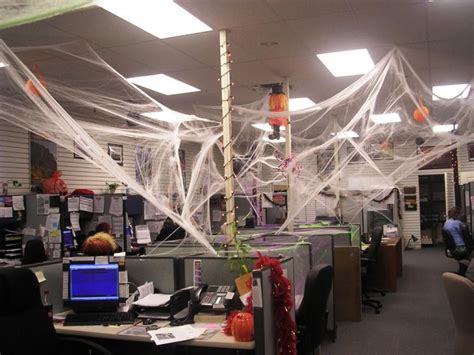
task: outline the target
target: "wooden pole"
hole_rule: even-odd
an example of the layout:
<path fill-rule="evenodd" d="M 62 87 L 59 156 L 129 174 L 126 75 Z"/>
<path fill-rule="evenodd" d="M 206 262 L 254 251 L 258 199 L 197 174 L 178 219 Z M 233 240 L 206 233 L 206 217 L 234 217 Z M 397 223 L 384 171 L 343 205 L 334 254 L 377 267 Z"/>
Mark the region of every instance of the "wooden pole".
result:
<path fill-rule="evenodd" d="M 227 36 L 227 30 L 220 30 L 220 40 L 221 86 L 222 110 L 223 137 L 224 157 L 225 200 L 226 202 L 226 222 L 225 227 L 228 242 L 232 241 L 233 235 L 232 226 L 235 221 L 234 181 L 233 164 L 232 135 L 232 129 L 231 112 L 232 106 L 230 68 L 230 53 L 228 49 Z"/>
<path fill-rule="evenodd" d="M 290 167 L 291 163 L 290 161 L 289 165 L 287 177 L 287 206 L 288 210 L 287 212 L 287 216 L 290 216 L 290 212 L 294 211 L 293 204 L 293 193 L 292 195 L 293 178 L 292 167 Z M 286 159 L 291 159 L 292 154 L 291 137 L 291 118 L 288 113 L 288 125 L 286 128 L 285 145 Z M 289 80 L 287 79 L 284 86 L 284 92 L 286 93 L 288 101 L 290 99 L 289 84 Z M 294 229 L 294 217 L 288 225 L 288 231 L 293 233 Z"/>

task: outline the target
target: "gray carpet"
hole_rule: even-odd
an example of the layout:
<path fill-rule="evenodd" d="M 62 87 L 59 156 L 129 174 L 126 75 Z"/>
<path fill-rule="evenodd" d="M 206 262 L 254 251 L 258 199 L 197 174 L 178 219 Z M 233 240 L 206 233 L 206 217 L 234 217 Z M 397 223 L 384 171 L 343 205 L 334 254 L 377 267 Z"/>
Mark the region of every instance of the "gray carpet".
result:
<path fill-rule="evenodd" d="M 457 271 L 457 263 L 451 259 L 446 258 L 442 249 L 438 248 L 426 248 L 419 250 L 411 250 L 404 253 L 403 276 L 398 281 L 398 291 L 379 298 L 384 303 L 380 314 L 374 314 L 373 310 L 363 309 L 362 322 L 338 322 L 337 342 L 323 344 L 321 350 L 322 355 L 355 355 L 359 354 L 370 355 L 389 355 L 394 354 L 412 355 L 445 355 L 452 354 L 452 350 L 454 334 L 454 325 L 440 274 L 446 271 Z"/>

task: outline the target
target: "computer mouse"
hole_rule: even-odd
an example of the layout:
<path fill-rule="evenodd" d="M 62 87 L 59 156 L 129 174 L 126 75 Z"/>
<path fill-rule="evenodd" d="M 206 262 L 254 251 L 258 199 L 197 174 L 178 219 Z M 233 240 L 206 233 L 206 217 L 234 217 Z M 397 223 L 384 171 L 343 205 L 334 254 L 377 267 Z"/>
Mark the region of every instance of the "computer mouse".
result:
<path fill-rule="evenodd" d="M 154 320 L 149 318 L 145 319 L 142 321 L 143 325 L 150 325 L 154 323 Z"/>

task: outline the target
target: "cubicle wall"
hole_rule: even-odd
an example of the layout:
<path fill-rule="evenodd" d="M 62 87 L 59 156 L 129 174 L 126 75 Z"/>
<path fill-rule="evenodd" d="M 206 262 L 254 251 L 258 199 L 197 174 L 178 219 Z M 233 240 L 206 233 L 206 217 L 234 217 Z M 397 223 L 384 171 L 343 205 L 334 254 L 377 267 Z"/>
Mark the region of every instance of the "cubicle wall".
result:
<path fill-rule="evenodd" d="M 147 282 L 153 281 L 154 287 L 160 290 L 160 292 L 170 294 L 174 292 L 178 289 L 178 277 L 176 261 L 174 257 L 150 256 L 143 257 L 133 256 L 126 256 L 126 269 L 128 273 L 128 280 L 135 285 L 139 286 Z"/>
<path fill-rule="evenodd" d="M 30 269 L 37 274 L 37 277 L 41 277 L 44 276 L 44 281 L 40 282 L 40 287 L 41 295 L 43 295 L 44 291 L 48 290 L 51 301 L 53 305 L 53 312 L 56 313 L 60 312 L 64 310 L 62 295 L 63 283 L 62 263 L 62 259 L 58 260 L 35 264 L 20 266 L 18 267 L 22 268 L 26 268 Z"/>

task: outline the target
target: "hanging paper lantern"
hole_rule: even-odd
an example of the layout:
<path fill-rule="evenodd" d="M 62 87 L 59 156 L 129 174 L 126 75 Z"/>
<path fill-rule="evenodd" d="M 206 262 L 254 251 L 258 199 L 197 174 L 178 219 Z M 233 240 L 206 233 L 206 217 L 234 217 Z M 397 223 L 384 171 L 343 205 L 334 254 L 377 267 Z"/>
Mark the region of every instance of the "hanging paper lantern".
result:
<path fill-rule="evenodd" d="M 254 340 L 254 322 L 253 315 L 247 312 L 239 312 L 232 320 L 231 328 L 232 334 L 236 341 L 246 342 Z"/>
<path fill-rule="evenodd" d="M 284 112 L 288 111 L 289 104 L 288 103 L 288 99 L 286 95 L 283 91 L 282 85 L 278 84 L 272 87 L 272 92 L 269 96 L 269 110 L 272 112 Z M 275 139 L 278 140 L 280 137 L 280 126 L 288 126 L 288 116 L 281 116 L 276 117 L 268 117 L 268 124 L 273 128 L 273 133 L 268 136 L 271 140 Z"/>
<path fill-rule="evenodd" d="M 36 88 L 31 79 L 28 79 L 25 85 L 26 90 L 32 94 L 36 96 L 40 97 L 41 95 L 40 91 Z M 34 66 L 32 71 L 39 81 L 44 88 L 47 88 L 46 81 L 45 83 L 44 77 L 38 65 L 37 64 Z"/>
<path fill-rule="evenodd" d="M 429 111 L 427 107 L 425 106 L 424 105 L 421 99 L 419 99 L 419 107 L 416 108 L 413 114 L 415 121 L 420 122 L 420 123 L 425 121 L 425 120 L 429 115 Z"/>

